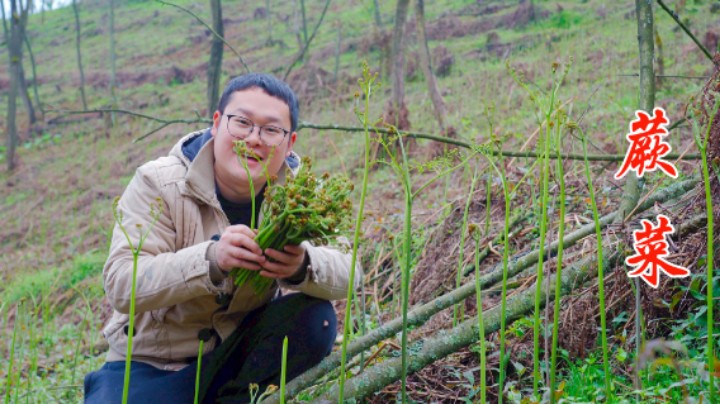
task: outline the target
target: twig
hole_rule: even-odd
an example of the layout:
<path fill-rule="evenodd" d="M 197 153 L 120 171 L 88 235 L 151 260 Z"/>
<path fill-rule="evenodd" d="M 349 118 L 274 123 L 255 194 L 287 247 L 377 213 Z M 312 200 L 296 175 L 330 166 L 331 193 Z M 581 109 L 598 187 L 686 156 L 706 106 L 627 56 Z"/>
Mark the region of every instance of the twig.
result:
<path fill-rule="evenodd" d="M 432 140 L 448 144 L 456 145 L 468 149 L 472 148 L 472 144 L 461 140 L 440 136 L 423 133 L 390 130 L 385 128 L 375 128 L 373 131 L 377 133 L 390 134 L 395 134 L 412 138 Z M 358 127 L 325 124 L 316 124 L 308 122 L 303 122 L 299 125 L 299 129 L 305 128 L 354 132 L 361 132 L 365 129 Z M 536 158 L 540 157 L 537 153 L 531 152 L 518 152 L 506 151 L 498 152 L 490 149 L 489 153 L 495 155 L 502 155 L 508 157 L 523 157 Z M 626 155 L 587 155 L 588 161 L 613 161 L 622 162 Z M 562 159 L 567 160 L 584 160 L 585 156 L 582 154 L 574 154 L 570 153 L 561 155 Z M 688 154 L 681 159 L 686 160 L 696 160 L 700 158 L 700 154 Z M 663 156 L 669 158 L 678 158 L 679 154 L 670 154 Z M 558 157 L 551 154 L 550 158 L 554 159 Z"/>
<path fill-rule="evenodd" d="M 314 38 L 325 16 L 327 10 L 331 1 L 332 0 L 327 0 L 320 16 L 319 20 L 314 29 L 311 35 L 308 39 L 300 53 L 296 57 L 293 61 L 288 67 L 283 78 L 284 81 L 286 81 L 290 73 L 294 67 L 304 56 L 310 44 Z"/>
<path fill-rule="evenodd" d="M 674 78 L 689 79 L 706 80 L 710 78 L 710 76 L 695 76 L 673 75 L 655 75 L 655 77 L 660 78 Z M 638 72 L 633 74 L 620 74 L 617 76 L 624 77 L 639 77 L 639 76 Z"/>
<path fill-rule="evenodd" d="M 713 58 L 709 52 L 698 40 L 680 20 L 677 14 L 666 6 L 662 0 L 657 0 L 657 2 L 661 7 L 665 11 L 670 15 L 681 28 L 693 41 L 702 51 L 710 61 L 714 63 Z"/>
<path fill-rule="evenodd" d="M 213 35 L 219 39 L 236 55 L 248 74 L 251 71 L 239 53 L 225 40 L 223 36 L 219 35 L 212 27 L 205 22 L 198 16 L 188 9 L 176 4 L 171 3 L 163 0 L 155 0 L 162 4 L 171 6 L 179 9 L 189 14 L 202 24 L 213 33 Z"/>
<path fill-rule="evenodd" d="M 201 123 L 213 123 L 210 119 L 205 118 L 185 119 L 173 119 L 169 120 L 156 117 L 132 111 L 121 109 L 93 109 L 89 110 L 49 110 L 48 113 L 55 113 L 73 115 L 92 113 L 120 113 L 138 117 L 161 123 L 162 125 L 143 135 L 133 140 L 134 144 L 144 139 L 169 125 L 180 123 L 188 124 Z"/>

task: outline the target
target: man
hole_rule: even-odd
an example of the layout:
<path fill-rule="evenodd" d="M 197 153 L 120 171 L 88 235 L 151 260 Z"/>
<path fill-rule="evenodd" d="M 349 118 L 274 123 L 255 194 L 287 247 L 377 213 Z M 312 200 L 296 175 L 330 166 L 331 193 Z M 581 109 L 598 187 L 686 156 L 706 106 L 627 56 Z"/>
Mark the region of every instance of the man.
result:
<path fill-rule="evenodd" d="M 140 233 L 149 232 L 141 247 L 138 261 L 132 362 L 129 402 L 192 402 L 200 341 L 205 341 L 203 347 L 201 399 L 209 403 L 224 397 L 247 401 L 249 384 L 278 384 L 283 338 L 289 336 L 288 380 L 316 364 L 330 352 L 336 335 L 336 316 L 328 300 L 345 298 L 349 285 L 350 255 L 335 249 L 310 245 L 288 246 L 282 251 L 260 248 L 254 240 L 255 232 L 250 228 L 253 197 L 259 214 L 267 172 L 283 181 L 287 170 L 297 170 L 301 159 L 291 150 L 297 138 L 298 101 L 289 86 L 271 75 L 252 73 L 230 80 L 222 95 L 210 129 L 186 135 L 167 155 L 140 167 L 119 201 L 118 210 L 134 245 L 130 246 L 120 227 L 116 225 L 103 275 L 106 294 L 115 312 L 103 332 L 109 343 L 107 362 L 101 369 L 85 376 L 86 402 L 100 403 L 119 402 L 122 398 L 125 354 L 127 350 L 133 264 L 132 247 L 137 247 Z M 260 275 L 277 280 L 277 285 L 261 296 L 249 286 L 236 287 L 228 272 L 237 267 L 260 271 Z M 242 140 L 256 156 L 246 159 L 249 176 L 233 149 L 236 140 Z M 275 298 L 279 286 L 300 292 Z M 359 267 L 352 287 L 359 285 L 361 277 Z M 256 193 L 251 194 L 250 180 Z"/>

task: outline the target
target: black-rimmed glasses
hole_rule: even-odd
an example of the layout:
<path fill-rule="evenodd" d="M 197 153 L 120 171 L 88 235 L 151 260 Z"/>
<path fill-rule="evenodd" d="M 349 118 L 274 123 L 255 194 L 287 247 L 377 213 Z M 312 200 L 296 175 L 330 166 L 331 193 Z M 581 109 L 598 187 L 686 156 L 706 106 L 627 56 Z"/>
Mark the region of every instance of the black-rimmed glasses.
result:
<path fill-rule="evenodd" d="M 229 135 L 238 140 L 243 140 L 251 134 L 256 124 L 251 120 L 241 115 L 234 115 L 226 114 L 227 119 L 227 128 Z M 259 136 L 261 141 L 268 146 L 277 146 L 281 144 L 290 131 L 284 129 L 279 127 L 268 125 L 263 126 L 259 126 Z"/>

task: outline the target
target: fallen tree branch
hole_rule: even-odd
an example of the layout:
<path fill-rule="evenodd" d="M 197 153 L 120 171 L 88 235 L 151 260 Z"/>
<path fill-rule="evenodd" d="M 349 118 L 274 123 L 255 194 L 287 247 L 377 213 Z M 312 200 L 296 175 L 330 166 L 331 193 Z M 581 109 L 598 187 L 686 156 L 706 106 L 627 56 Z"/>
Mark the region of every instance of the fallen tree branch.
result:
<path fill-rule="evenodd" d="M 667 12 L 680 27 L 693 41 L 702 51 L 710 61 L 714 63 L 713 58 L 705 46 L 701 44 L 698 40 L 680 20 L 678 15 L 667 7 L 662 0 L 657 0 L 657 2 L 665 12 Z"/>
<path fill-rule="evenodd" d="M 475 294 L 475 284 L 471 282 L 460 287 L 427 303 L 414 307 L 408 314 L 408 322 L 409 326 L 421 325 L 436 313 L 457 303 Z M 340 365 L 340 352 L 333 352 L 319 364 L 294 379 L 286 385 L 286 391 L 287 397 L 292 397 L 309 387 L 318 379 L 336 368 Z M 354 356 L 383 340 L 397 334 L 402 328 L 402 318 L 396 318 L 352 341 L 348 346 L 347 353 L 349 357 Z M 693 189 L 699 180 L 696 176 L 685 181 L 676 183 L 654 194 L 638 207 L 638 212 L 645 211 L 656 203 L 673 199 Z M 523 256 L 513 258 L 508 267 L 508 275 L 513 276 L 536 263 L 540 253 L 536 250 Z M 565 236 L 563 242 L 566 249 L 580 240 L 595 233 L 595 223 L 590 223 Z M 502 281 L 502 264 L 497 264 L 491 272 L 481 277 L 479 281 L 483 289 Z M 618 212 L 614 212 L 600 218 L 601 228 L 613 222 Z M 558 242 L 554 241 L 546 251 L 549 256 L 558 250 Z M 279 392 L 267 399 L 270 403 L 279 402 Z M 474 269 L 474 264 L 470 266 Z"/>
<path fill-rule="evenodd" d="M 478 338 L 478 323 L 476 318 L 472 318 L 449 330 L 440 330 L 432 337 L 416 341 L 413 348 L 414 354 L 410 357 L 409 372 L 415 372 L 430 364 L 475 342 Z M 379 390 L 400 378 L 400 358 L 390 358 L 375 366 L 367 368 L 365 372 L 346 381 L 345 388 L 345 398 L 363 397 Z M 582 284 L 596 274 L 597 268 L 593 268 L 590 264 L 595 261 L 593 256 L 588 257 L 564 270 L 561 275 L 562 295 L 566 294 Z M 518 319 L 534 309 L 535 291 L 531 286 L 507 301 L 506 318 L 511 322 Z M 486 333 L 496 332 L 500 328 L 501 307 L 497 306 L 483 313 L 483 322 Z M 332 402 L 338 397 L 337 385 L 334 386 L 316 401 L 321 403 Z M 541 301 L 545 300 L 545 295 L 554 293 L 554 274 L 548 277 L 552 280 L 547 286 L 541 289 Z M 613 252 L 605 259 L 608 268 L 614 265 L 619 257 L 619 253 Z"/>
<path fill-rule="evenodd" d="M 412 138 L 431 140 L 454 145 L 470 149 L 474 146 L 471 143 L 457 139 L 423 133 L 390 130 L 385 128 L 374 128 L 373 131 L 377 133 L 390 134 L 396 134 Z M 305 128 L 327 130 L 334 130 L 350 132 L 362 132 L 365 130 L 360 127 L 346 126 L 327 124 L 316 124 L 308 122 L 303 122 L 299 125 L 299 129 Z M 500 155 L 508 157 L 520 157 L 539 158 L 541 156 L 533 152 L 524 152 L 502 151 L 489 150 L 489 153 L 495 156 Z M 587 155 L 588 161 L 613 161 L 622 162 L 626 155 Z M 683 157 L 676 153 L 663 156 L 669 159 L 677 159 L 681 156 L 683 160 L 696 160 L 700 158 L 700 154 L 688 154 L 684 156 Z M 583 154 L 578 154 L 570 153 L 568 154 L 561 154 L 561 158 L 565 160 L 577 160 L 584 161 L 585 157 Z M 558 157 L 551 154 L 550 158 L 554 159 Z"/>
<path fill-rule="evenodd" d="M 93 109 L 91 110 L 49 110 L 49 112 L 72 114 L 99 113 L 105 112 L 126 114 L 162 123 L 162 125 L 145 134 L 134 139 L 132 143 L 137 143 L 169 125 L 180 123 L 186 124 L 201 123 L 212 124 L 211 120 L 206 118 L 186 119 L 176 119 L 168 120 L 144 114 L 122 109 Z M 401 131 L 394 132 L 384 128 L 375 128 L 374 132 L 389 134 L 394 133 L 413 138 L 431 140 L 454 145 L 469 149 L 473 147 L 471 143 L 460 140 L 430 134 Z M 364 128 L 329 124 L 316 124 L 308 122 L 301 122 L 298 126 L 298 130 L 305 128 L 353 132 L 363 132 Z M 495 156 L 536 158 L 540 157 L 537 153 L 529 152 L 496 151 L 491 149 L 488 153 Z M 588 155 L 587 160 L 592 161 L 615 161 L 620 162 L 624 160 L 625 155 Z M 672 153 L 664 156 L 669 159 L 690 160 L 696 160 L 700 158 L 699 154 L 683 154 Z M 585 155 L 569 153 L 560 155 L 563 160 L 585 160 Z M 552 154 L 551 159 L 558 158 Z"/>
<path fill-rule="evenodd" d="M 162 129 L 170 125 L 180 123 L 187 124 L 202 123 L 211 124 L 212 120 L 200 117 L 193 119 L 165 119 L 152 116 L 132 111 L 121 109 L 93 109 L 89 110 L 49 110 L 48 113 L 55 113 L 73 115 L 93 113 L 119 113 L 137 117 L 161 123 L 162 125 L 143 135 L 142 135 L 132 141 L 136 143 L 144 139 Z"/>

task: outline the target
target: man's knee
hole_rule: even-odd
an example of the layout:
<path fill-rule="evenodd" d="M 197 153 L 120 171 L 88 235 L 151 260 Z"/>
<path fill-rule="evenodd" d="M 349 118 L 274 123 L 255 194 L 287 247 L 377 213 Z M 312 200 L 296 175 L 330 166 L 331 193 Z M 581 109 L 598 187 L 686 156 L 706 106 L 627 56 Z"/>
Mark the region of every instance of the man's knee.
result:
<path fill-rule="evenodd" d="M 308 341 L 314 344 L 313 352 L 322 357 L 326 356 L 331 350 L 336 337 L 337 319 L 334 309 L 330 302 L 324 300 L 316 299 L 316 301 L 305 310 L 299 321 L 307 321 L 308 328 Z"/>

